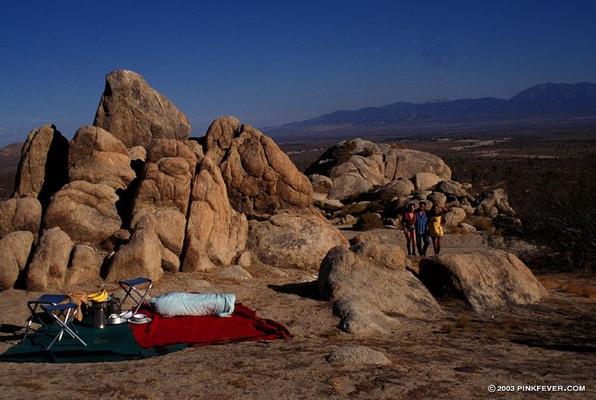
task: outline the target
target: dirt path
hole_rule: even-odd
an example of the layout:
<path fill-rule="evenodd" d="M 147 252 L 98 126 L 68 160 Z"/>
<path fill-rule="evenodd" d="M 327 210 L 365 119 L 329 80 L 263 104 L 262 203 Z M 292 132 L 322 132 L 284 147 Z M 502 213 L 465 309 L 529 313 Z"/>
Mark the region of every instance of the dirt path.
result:
<path fill-rule="evenodd" d="M 596 391 L 596 299 L 590 295 L 596 283 L 570 275 L 546 275 L 541 277 L 553 295 L 541 305 L 511 309 L 480 316 L 469 311 L 463 304 L 455 302 L 441 303 L 447 315 L 436 323 L 403 319 L 400 330 L 373 340 L 359 340 L 339 331 L 329 303 L 317 300 L 305 282 L 313 281 L 317 273 L 279 269 L 272 272 L 263 267 L 250 268 L 255 278 L 244 282 L 217 281 L 211 276 L 199 273 L 170 275 L 156 284 L 155 293 L 176 290 L 213 291 L 234 291 L 241 302 L 258 310 L 259 315 L 277 320 L 287 325 L 294 337 L 286 341 L 243 343 L 191 348 L 161 357 L 137 361 L 69 365 L 0 363 L 0 391 L 5 399 L 59 398 L 70 399 L 110 398 L 127 399 L 275 399 L 315 399 L 326 398 L 385 399 L 567 398 L 594 398 Z M 334 349 L 356 344 L 364 345 L 383 352 L 393 363 L 387 366 L 348 365 L 340 366 L 326 362 L 326 356 Z M 10 325 L 22 326 L 26 315 L 26 300 L 38 294 L 11 290 L 0 293 L 1 324 L 4 328 Z M 587 393 L 524 393 L 490 394 L 487 390 L 488 384 L 505 385 L 586 385 Z M 445 252 L 483 245 L 480 235 L 448 235 L 445 240 Z M 4 329 L 0 334 L 0 351 L 4 351 L 19 340 Z M 386 240 L 401 243 L 401 232 L 385 230 L 377 232 Z"/>

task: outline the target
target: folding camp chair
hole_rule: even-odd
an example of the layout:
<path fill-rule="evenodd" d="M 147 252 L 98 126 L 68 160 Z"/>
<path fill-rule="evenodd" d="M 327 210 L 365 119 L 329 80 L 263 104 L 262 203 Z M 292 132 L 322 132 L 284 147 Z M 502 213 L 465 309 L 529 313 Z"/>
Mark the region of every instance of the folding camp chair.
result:
<path fill-rule="evenodd" d="M 64 333 L 66 333 L 74 339 L 81 343 L 84 346 L 88 346 L 75 332 L 72 326 L 72 323 L 77 312 L 78 306 L 72 302 L 67 303 L 53 304 L 40 304 L 41 309 L 45 311 L 46 314 L 52 318 L 52 319 L 60 327 L 58 332 L 46 348 L 47 351 L 54 345 L 56 341 L 61 341 Z"/>
<path fill-rule="evenodd" d="M 52 318 L 48 316 L 44 310 L 40 309 L 41 305 L 56 305 L 65 301 L 70 301 L 71 300 L 69 296 L 64 294 L 44 294 L 37 299 L 28 301 L 27 306 L 30 311 L 30 315 L 27 319 L 27 324 L 24 337 L 27 337 L 33 323 L 36 323 L 43 327 L 49 323 L 54 322 Z"/>
<path fill-rule="evenodd" d="M 134 307 L 133 314 L 136 314 L 140 308 L 148 294 L 148 292 L 152 287 L 152 280 L 148 278 L 144 277 L 138 277 L 132 279 L 119 281 L 120 287 L 125 291 L 125 295 L 120 304 L 123 304 L 129 296 L 136 306 Z M 139 287 L 145 286 L 144 290 Z"/>

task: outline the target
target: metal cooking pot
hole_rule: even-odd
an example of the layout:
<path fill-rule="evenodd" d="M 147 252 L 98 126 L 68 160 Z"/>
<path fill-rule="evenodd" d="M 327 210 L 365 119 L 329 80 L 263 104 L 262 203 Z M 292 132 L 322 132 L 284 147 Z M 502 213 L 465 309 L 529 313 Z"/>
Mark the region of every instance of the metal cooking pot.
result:
<path fill-rule="evenodd" d="M 107 322 L 108 314 L 109 316 L 108 310 L 110 302 L 108 301 L 99 302 L 91 301 L 91 306 L 90 306 L 92 318 L 92 323 L 93 327 L 97 328 L 102 329 L 106 326 Z"/>
<path fill-rule="evenodd" d="M 112 296 L 109 302 L 108 313 L 108 315 L 118 314 L 118 316 L 121 312 L 121 306 L 120 299 Z"/>

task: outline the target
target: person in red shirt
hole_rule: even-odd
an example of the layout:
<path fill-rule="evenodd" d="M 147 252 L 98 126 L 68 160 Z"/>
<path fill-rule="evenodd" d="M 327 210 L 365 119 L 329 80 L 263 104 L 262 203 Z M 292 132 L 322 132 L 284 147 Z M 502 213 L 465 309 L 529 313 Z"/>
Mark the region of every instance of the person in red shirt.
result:
<path fill-rule="evenodd" d="M 416 220 L 415 205 L 412 203 L 408 204 L 403 216 L 402 220 L 402 224 L 407 243 L 408 255 L 416 255 Z"/>

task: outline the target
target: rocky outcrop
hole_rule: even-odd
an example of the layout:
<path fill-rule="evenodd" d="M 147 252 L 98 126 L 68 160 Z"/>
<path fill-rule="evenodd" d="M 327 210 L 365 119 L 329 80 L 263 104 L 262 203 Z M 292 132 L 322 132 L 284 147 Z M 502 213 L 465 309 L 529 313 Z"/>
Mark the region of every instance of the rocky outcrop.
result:
<path fill-rule="evenodd" d="M 29 267 L 27 278 L 27 288 L 32 291 L 60 290 L 64 287 L 70 255 L 74 244 L 67 234 L 58 227 L 54 227 L 43 231 L 39 242 L 35 249 L 33 257 Z"/>
<path fill-rule="evenodd" d="M 145 162 L 147 157 L 147 151 L 144 147 L 140 146 L 134 146 L 127 149 L 127 150 L 129 157 L 132 161 L 136 161 Z"/>
<path fill-rule="evenodd" d="M 142 76 L 134 72 L 126 70 L 118 70 L 110 73 L 106 76 L 105 88 L 96 113 L 93 125 L 100 127 L 110 132 L 128 147 L 139 145 L 149 148 L 154 138 L 187 139 L 191 129 L 190 125 L 184 114 L 176 108 L 174 104 L 154 89 L 149 86 Z"/>
<path fill-rule="evenodd" d="M 400 177 L 390 182 L 371 192 L 368 198 L 380 201 L 383 204 L 388 204 L 392 199 L 397 198 L 401 198 L 410 196 L 414 190 L 414 185 L 409 179 Z"/>
<path fill-rule="evenodd" d="M 136 229 L 144 229 L 147 225 L 151 225 L 157 234 L 162 244 L 166 249 L 175 254 L 176 257 L 180 256 L 182 250 L 185 234 L 186 218 L 177 208 L 159 208 L 149 212 L 145 212 L 135 215 L 132 225 Z"/>
<path fill-rule="evenodd" d="M 414 150 L 400 148 L 397 146 L 384 144 L 378 145 L 372 142 L 357 138 L 343 141 L 325 151 L 323 155 L 305 171 L 310 176 L 316 176 L 321 175 L 329 177 L 332 181 L 332 186 L 328 191 L 329 197 L 343 201 L 353 199 L 382 185 L 401 179 L 415 179 L 415 175 L 422 172 L 431 174 L 419 176 L 418 184 L 428 186 L 432 180 L 430 175 L 436 175 L 441 179 L 450 179 L 451 172 L 448 166 L 439 158 L 431 154 Z"/>
<path fill-rule="evenodd" d="M 432 190 L 442 179 L 438 176 L 432 173 L 428 172 L 419 172 L 415 174 L 413 181 L 416 190 L 423 191 Z"/>
<path fill-rule="evenodd" d="M 6 234 L 0 241 L 0 291 L 13 287 L 22 272 L 25 268 L 32 248 L 34 238 L 32 233 L 28 231 L 17 231 Z"/>
<path fill-rule="evenodd" d="M 134 202 L 133 217 L 142 211 L 150 211 L 160 208 L 176 208 L 184 215 L 186 215 L 191 191 L 191 181 L 194 175 L 197 161 L 195 152 L 183 142 L 171 139 L 160 139 L 155 141 L 149 152 L 143 175 Z"/>
<path fill-rule="evenodd" d="M 453 181 L 447 180 L 449 181 L 442 181 L 436 185 L 435 190 L 445 194 L 454 196 L 458 198 L 465 198 L 473 200 L 475 199 L 462 187 L 460 183 Z"/>
<path fill-rule="evenodd" d="M 25 198 L 13 198 L 0 202 L 0 238 L 13 231 L 28 231 L 34 234 L 35 239 L 40 228 L 42 212 L 42 207 L 39 201 L 35 198 L 23 197 Z"/>
<path fill-rule="evenodd" d="M 308 270 L 316 270 L 329 249 L 338 245 L 345 245 L 346 241 L 339 231 L 328 223 L 322 215 L 313 209 L 309 209 L 301 211 L 293 211 L 280 213 L 272 216 L 267 221 L 250 221 L 250 225 L 248 241 L 248 247 L 260 262 L 274 267 L 293 268 Z"/>
<path fill-rule="evenodd" d="M 434 174 L 445 180 L 451 179 L 451 170 L 442 159 L 430 153 L 410 149 L 396 148 L 389 148 L 385 150 L 384 158 L 385 160 L 385 175 L 388 180 L 393 180 L 399 177 L 413 178 L 418 172 L 426 172 Z"/>
<path fill-rule="evenodd" d="M 180 271 L 180 256 L 183 244 L 186 224 L 186 218 L 180 211 L 175 208 L 158 208 L 151 210 L 144 209 L 141 213 L 136 214 L 132 225 L 135 230 L 152 229 L 157 235 L 161 244 L 161 253 L 162 261 L 161 266 L 165 271 L 176 272 Z"/>
<path fill-rule="evenodd" d="M 153 280 L 157 280 L 163 275 L 162 262 L 162 246 L 159 238 L 153 226 L 149 225 L 134 231 L 129 242 L 122 246 L 113 257 L 106 280 L 113 282 L 137 276 L 146 276 Z"/>
<path fill-rule="evenodd" d="M 15 190 L 14 197 L 36 197 L 45 205 L 50 198 L 68 179 L 67 171 L 68 142 L 57 129 L 54 125 L 45 125 L 37 129 L 30 131 L 21 151 L 21 157 L 15 181 Z"/>
<path fill-rule="evenodd" d="M 285 153 L 277 146 L 273 140 L 258 130 L 248 125 L 241 125 L 235 117 L 223 117 L 215 120 L 208 129 L 205 139 L 206 147 L 206 156 L 212 159 L 221 169 L 223 178 L 226 184 L 229 198 L 234 209 L 251 217 L 256 216 L 264 217 L 286 208 L 303 208 L 312 204 L 312 187 L 310 182 L 295 166 Z"/>
<path fill-rule="evenodd" d="M 498 308 L 510 304 L 516 305 L 537 303 L 548 293 L 532 273 L 515 255 L 498 250 L 483 250 L 470 253 L 441 255 L 423 259 L 420 263 L 420 278 L 435 296 L 442 297 L 448 296 L 464 299 L 476 312 L 483 312 L 489 309 Z"/>
<path fill-rule="evenodd" d="M 321 264 L 318 277 L 318 286 L 321 297 L 334 301 L 334 312 L 340 319 L 339 329 L 363 337 L 379 334 L 386 334 L 399 326 L 399 318 L 408 317 L 420 319 L 433 319 L 441 315 L 441 309 L 425 286 L 406 269 L 404 260 L 397 264 L 390 262 L 391 258 L 379 257 L 380 254 L 392 252 L 391 248 L 381 249 L 384 245 L 375 242 L 376 251 L 368 251 L 356 248 L 352 250 L 344 246 L 336 246 L 328 252 Z M 362 248 L 365 244 L 361 243 L 357 246 Z"/>
<path fill-rule="evenodd" d="M 217 266 L 228 266 L 245 247 L 248 229 L 248 224 L 245 216 L 237 212 L 231 207 L 228 199 L 226 186 L 220 171 L 216 164 L 209 158 L 205 157 L 200 166 L 198 174 L 194 178 L 190 209 L 186 231 L 186 251 L 184 255 L 183 271 L 211 270 Z"/>
<path fill-rule="evenodd" d="M 44 217 L 44 226 L 48 228 L 59 227 L 73 240 L 78 243 L 100 244 L 121 228 L 121 220 L 116 207 L 118 197 L 112 187 L 101 184 L 94 184 L 84 181 L 75 181 L 66 185 L 54 195 Z"/>
<path fill-rule="evenodd" d="M 312 176 L 321 175 L 329 177 L 333 183 L 328 191 L 330 198 L 341 200 L 348 200 L 368 191 L 375 186 L 381 185 L 385 183 L 383 155 L 381 149 L 374 143 L 360 139 L 344 140 L 330 148 L 314 163 L 307 169 L 306 173 Z"/>
<path fill-rule="evenodd" d="M 101 269 L 104 259 L 107 255 L 106 251 L 84 244 L 78 244 L 80 245 L 75 245 L 71 254 L 70 261 L 67 272 L 65 286 L 68 288 L 80 285 L 95 285 L 101 280 L 100 275 Z"/>
<path fill-rule="evenodd" d="M 322 175 L 317 174 L 313 174 L 308 177 L 311 182 L 313 189 L 314 193 L 328 194 L 331 189 L 332 189 L 333 185 L 333 181 L 329 177 Z"/>
<path fill-rule="evenodd" d="M 78 130 L 70 144 L 68 159 L 69 177 L 71 181 L 82 180 L 90 183 L 107 185 L 115 189 L 126 189 L 135 177 L 135 173 L 131 166 L 131 159 L 125 145 L 108 132 L 101 128 L 93 126 L 84 126 Z"/>

